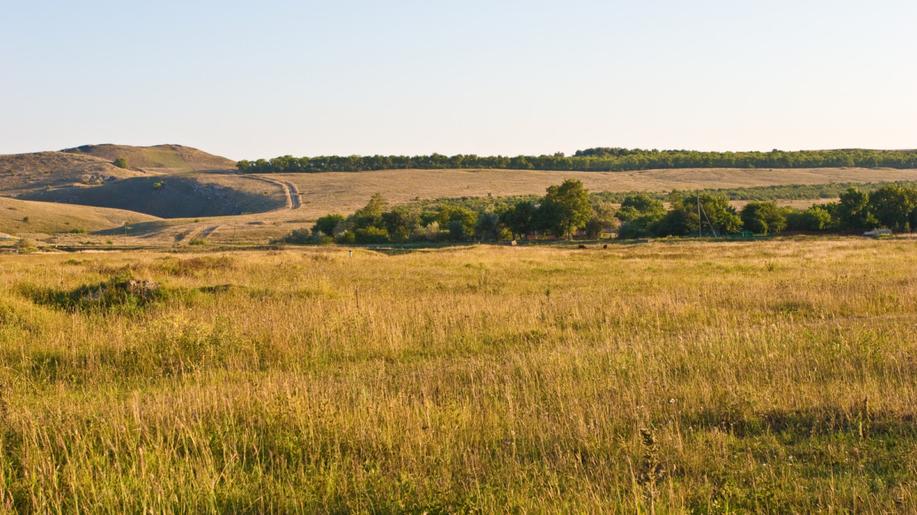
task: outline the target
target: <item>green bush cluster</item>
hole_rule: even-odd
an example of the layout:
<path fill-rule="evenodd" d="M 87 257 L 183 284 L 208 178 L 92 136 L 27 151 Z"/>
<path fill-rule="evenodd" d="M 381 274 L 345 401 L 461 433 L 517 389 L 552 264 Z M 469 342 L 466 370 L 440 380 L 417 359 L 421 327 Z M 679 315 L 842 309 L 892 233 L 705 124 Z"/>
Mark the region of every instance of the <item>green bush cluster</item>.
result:
<path fill-rule="evenodd" d="M 497 241 L 536 235 L 550 235 L 554 237 L 572 237 L 584 230 L 597 238 L 602 232 L 613 230 L 617 225 L 613 210 L 608 203 L 593 198 L 578 180 L 568 180 L 561 184 L 550 187 L 544 197 L 500 205 L 495 209 L 489 206 L 474 209 L 459 202 L 443 202 L 424 206 L 407 205 L 390 208 L 381 196 L 375 194 L 366 206 L 347 217 L 335 214 L 319 218 L 311 230 L 299 229 L 286 236 L 283 241 L 296 244 L 333 242 L 367 244 L 421 242 L 440 242 Z"/>
<path fill-rule="evenodd" d="M 604 171 L 676 168 L 801 168 L 824 167 L 868 167 L 917 168 L 917 150 L 884 150 L 850 149 L 810 151 L 732 152 L 706 152 L 686 150 L 659 150 L 604 148 L 579 150 L 571 157 L 562 153 L 534 156 L 508 156 L 446 155 L 436 154 L 420 156 L 326 156 L 306 157 L 282 156 L 269 159 L 243 160 L 236 163 L 239 170 L 252 173 L 291 172 L 359 171 L 389 169 L 441 169 L 474 168 L 553 170 Z"/>
<path fill-rule="evenodd" d="M 850 233 L 880 227 L 907 233 L 917 227 L 917 187 L 911 185 L 889 184 L 867 192 L 851 187 L 836 202 L 812 206 L 803 210 L 778 206 L 774 201 L 752 201 L 739 211 L 732 206 L 727 195 L 715 192 L 671 193 L 666 199 L 668 206 L 657 195 L 640 193 L 625 196 L 617 209 L 599 196 L 591 195 L 578 180 L 570 180 L 549 188 L 543 197 L 522 197 L 511 201 L 492 199 L 471 202 L 443 201 L 389 207 L 381 196 L 375 194 L 366 206 L 347 217 L 335 213 L 319 218 L 311 229 L 297 229 L 281 241 L 293 244 L 327 243 L 374 244 L 420 242 L 458 242 L 550 238 L 578 238 L 597 239 L 612 233 L 623 239 L 675 236 L 718 236 L 745 232 L 763 235 L 772 235 L 786 232 L 805 233 L 841 232 Z"/>
<path fill-rule="evenodd" d="M 730 205 L 726 196 L 721 194 L 701 193 L 686 195 L 675 193 L 670 196 L 671 206 L 667 211 L 661 201 L 647 195 L 633 195 L 625 199 L 616 215 L 622 222 L 619 238 L 634 238 L 657 236 L 717 235 L 730 234 L 746 231 L 756 234 L 771 235 L 786 232 L 820 233 L 829 232 L 851 233 L 874 228 L 885 228 L 899 232 L 909 232 L 917 228 L 917 187 L 891 183 L 867 193 L 852 187 L 842 194 L 837 202 L 812 206 L 803 210 L 779 206 L 772 201 L 757 201 L 748 203 L 740 212 Z"/>

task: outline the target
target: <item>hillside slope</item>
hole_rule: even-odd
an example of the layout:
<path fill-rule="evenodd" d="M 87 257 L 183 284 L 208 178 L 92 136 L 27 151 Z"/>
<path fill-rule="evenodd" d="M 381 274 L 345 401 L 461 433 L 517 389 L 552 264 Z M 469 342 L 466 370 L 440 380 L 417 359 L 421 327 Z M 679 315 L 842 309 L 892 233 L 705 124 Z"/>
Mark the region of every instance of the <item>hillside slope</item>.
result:
<path fill-rule="evenodd" d="M 233 215 L 268 211 L 285 207 L 286 201 L 283 188 L 233 174 L 199 174 L 166 175 L 149 177 L 136 177 L 92 187 L 54 189 L 30 193 L 20 197 L 25 199 L 124 209 L 166 218 L 178 218 Z"/>
<path fill-rule="evenodd" d="M 129 211 L 96 207 L 29 201 L 0 197 L 0 232 L 14 235 L 41 233 L 48 234 L 78 232 L 89 232 L 119 227 L 125 224 L 154 221 L 157 217 Z"/>
<path fill-rule="evenodd" d="M 235 162 L 226 158 L 210 154 L 195 148 L 180 145 L 170 144 L 150 146 L 136 146 L 105 144 L 98 145 L 87 145 L 62 150 L 62 153 L 88 155 L 110 161 L 120 158 L 126 159 L 128 167 L 154 171 L 176 171 L 180 172 L 235 169 Z"/>
<path fill-rule="evenodd" d="M 146 175 L 142 171 L 124 169 L 114 166 L 110 161 L 89 155 L 54 152 L 39 152 L 23 154 L 0 155 L 0 195 L 15 196 L 48 188 L 66 187 L 76 185 L 95 185 L 120 179 Z"/>

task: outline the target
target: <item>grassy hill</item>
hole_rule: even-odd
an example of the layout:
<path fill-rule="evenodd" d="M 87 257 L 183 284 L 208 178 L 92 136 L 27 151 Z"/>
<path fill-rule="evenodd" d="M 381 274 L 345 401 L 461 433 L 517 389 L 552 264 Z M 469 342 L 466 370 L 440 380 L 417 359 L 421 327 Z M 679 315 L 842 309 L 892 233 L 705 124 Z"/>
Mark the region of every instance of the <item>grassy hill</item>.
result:
<path fill-rule="evenodd" d="M 0 232 L 13 235 L 42 233 L 43 234 L 90 232 L 118 227 L 122 225 L 157 220 L 157 218 L 149 215 L 123 210 L 84 206 L 20 200 L 0 197 Z"/>
<path fill-rule="evenodd" d="M 125 159 L 129 167 L 155 171 L 197 171 L 234 169 L 235 162 L 226 158 L 210 154 L 194 148 L 180 145 L 170 144 L 151 146 L 136 146 L 105 144 L 98 145 L 86 145 L 62 150 L 62 153 L 88 155 L 110 161 L 120 158 Z"/>
<path fill-rule="evenodd" d="M 116 181 L 93 187 L 77 187 L 46 190 L 27 194 L 22 198 L 45 201 L 124 209 L 166 218 L 176 218 L 235 215 L 267 211 L 285 207 L 285 198 L 281 187 L 233 174 L 199 174 L 190 174 L 137 177 Z"/>
<path fill-rule="evenodd" d="M 93 185 L 125 178 L 147 175 L 140 171 L 124 169 L 114 166 L 110 161 L 89 155 L 54 152 L 39 152 L 23 154 L 0 155 L 0 194 L 10 196 L 51 188 Z"/>

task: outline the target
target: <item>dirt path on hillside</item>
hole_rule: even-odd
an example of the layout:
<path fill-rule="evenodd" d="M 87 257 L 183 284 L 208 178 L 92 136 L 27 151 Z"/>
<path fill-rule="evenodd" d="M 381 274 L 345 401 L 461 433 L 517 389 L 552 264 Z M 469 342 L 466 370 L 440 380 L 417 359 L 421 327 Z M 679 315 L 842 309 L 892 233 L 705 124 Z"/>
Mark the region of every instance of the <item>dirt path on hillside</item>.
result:
<path fill-rule="evenodd" d="M 176 237 L 176 242 L 183 242 L 187 241 L 189 244 L 195 240 L 205 240 L 224 226 L 220 224 L 215 225 L 194 227 L 190 231 L 180 234 Z"/>
<path fill-rule="evenodd" d="M 280 186 L 284 191 L 286 199 L 286 208 L 293 210 L 301 208 L 302 204 L 300 191 L 296 185 L 289 181 L 272 177 L 256 176 L 244 176 L 247 178 Z"/>

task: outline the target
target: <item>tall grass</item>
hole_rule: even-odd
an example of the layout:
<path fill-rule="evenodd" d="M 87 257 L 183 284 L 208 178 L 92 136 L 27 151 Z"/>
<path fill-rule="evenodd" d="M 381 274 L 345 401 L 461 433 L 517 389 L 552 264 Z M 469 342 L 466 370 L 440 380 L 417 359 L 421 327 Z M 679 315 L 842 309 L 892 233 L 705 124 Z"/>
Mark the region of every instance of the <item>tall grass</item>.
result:
<path fill-rule="evenodd" d="M 0 501 L 10 511 L 375 511 L 772 511 L 917 511 L 917 273 L 917 240 L 872 241 L 819 239 L 739 243 L 678 242 L 591 249 L 476 247 L 388 256 L 362 251 L 321 250 L 242 253 L 196 258 L 146 254 L 0 256 Z M 34 301 L 29 290 L 72 292 L 125 272 L 156 281 L 173 294 L 130 310 L 66 309 Z"/>

